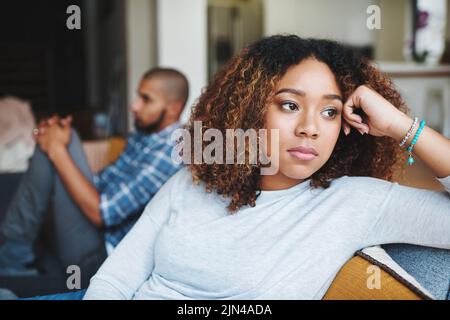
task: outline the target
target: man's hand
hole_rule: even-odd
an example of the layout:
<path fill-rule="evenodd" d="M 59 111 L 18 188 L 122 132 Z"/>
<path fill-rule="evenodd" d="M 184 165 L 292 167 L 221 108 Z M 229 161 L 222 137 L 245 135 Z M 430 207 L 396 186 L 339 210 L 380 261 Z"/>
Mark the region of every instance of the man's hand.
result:
<path fill-rule="evenodd" d="M 56 116 L 51 117 L 51 118 L 41 121 L 37 129 L 34 133 L 35 138 L 41 149 L 45 153 L 50 156 L 59 149 L 64 148 L 68 145 L 70 141 L 71 131 L 71 125 L 72 117 L 60 118 Z"/>

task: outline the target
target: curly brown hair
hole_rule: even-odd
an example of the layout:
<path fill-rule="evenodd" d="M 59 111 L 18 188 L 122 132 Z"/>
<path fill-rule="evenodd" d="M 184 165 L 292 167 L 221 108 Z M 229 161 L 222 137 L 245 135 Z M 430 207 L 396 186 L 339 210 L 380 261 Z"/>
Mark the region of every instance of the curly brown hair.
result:
<path fill-rule="evenodd" d="M 219 130 L 225 135 L 225 129 L 261 129 L 265 128 L 264 117 L 268 103 L 273 95 L 277 83 L 291 66 L 296 65 L 306 58 L 313 58 L 328 65 L 334 74 L 345 101 L 358 86 L 365 85 L 373 89 L 404 113 L 408 112 L 406 105 L 390 80 L 353 49 L 330 40 L 303 39 L 293 35 L 278 35 L 264 38 L 250 45 L 230 61 L 220 70 L 202 93 L 193 108 L 187 128 L 192 137 L 194 133 L 194 121 L 201 121 L 203 130 L 214 128 Z M 341 130 L 333 152 L 328 160 L 320 169 L 310 176 L 310 188 L 328 188 L 332 180 L 345 175 L 352 176 L 369 176 L 392 181 L 396 164 L 405 158 L 396 141 L 389 137 L 361 136 L 355 129 L 347 136 Z M 192 173 L 194 183 L 204 182 L 207 192 L 215 191 L 219 194 L 232 199 L 227 208 L 232 213 L 246 205 L 255 206 L 255 202 L 260 192 L 261 174 L 261 165 L 244 164 L 192 163 L 189 167 Z M 207 142 L 202 141 L 203 149 Z"/>

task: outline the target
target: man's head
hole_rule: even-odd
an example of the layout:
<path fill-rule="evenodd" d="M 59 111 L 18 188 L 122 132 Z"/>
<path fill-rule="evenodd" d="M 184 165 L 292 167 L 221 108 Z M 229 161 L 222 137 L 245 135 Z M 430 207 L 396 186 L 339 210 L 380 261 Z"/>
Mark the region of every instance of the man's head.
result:
<path fill-rule="evenodd" d="M 137 130 L 148 134 L 157 132 L 179 120 L 181 114 L 188 98 L 189 89 L 187 80 L 185 76 L 177 70 L 166 68 L 155 68 L 146 72 L 141 79 L 137 92 L 138 97 L 132 104 L 131 109 L 135 118 L 135 126 Z"/>

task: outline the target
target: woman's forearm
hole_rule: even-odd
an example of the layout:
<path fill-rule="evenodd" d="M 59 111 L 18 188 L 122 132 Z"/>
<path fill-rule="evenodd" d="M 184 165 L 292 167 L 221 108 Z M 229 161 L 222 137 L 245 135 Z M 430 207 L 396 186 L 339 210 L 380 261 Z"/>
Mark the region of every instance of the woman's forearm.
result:
<path fill-rule="evenodd" d="M 450 140 L 438 132 L 426 125 L 423 129 L 413 148 L 413 154 L 420 158 L 433 172 L 437 178 L 442 178 L 450 175 Z M 402 114 L 392 127 L 390 131 L 390 136 L 399 142 L 403 139 L 406 134 L 411 127 L 413 120 L 405 114 Z M 405 146 L 405 148 L 409 146 L 419 126 L 418 124 L 413 131 Z"/>

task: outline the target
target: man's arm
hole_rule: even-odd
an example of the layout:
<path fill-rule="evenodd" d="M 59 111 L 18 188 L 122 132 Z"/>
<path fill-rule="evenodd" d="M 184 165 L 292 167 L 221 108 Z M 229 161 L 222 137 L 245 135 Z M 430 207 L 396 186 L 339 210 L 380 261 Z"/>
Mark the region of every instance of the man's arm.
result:
<path fill-rule="evenodd" d="M 86 178 L 74 162 L 69 153 L 66 146 L 59 144 L 49 150 L 48 155 L 55 167 L 64 185 L 74 201 L 89 220 L 98 227 L 103 227 L 103 222 L 100 213 L 100 196 L 94 185 Z"/>
<path fill-rule="evenodd" d="M 67 147 L 70 141 L 71 131 L 71 116 L 61 119 L 55 115 L 49 119 L 44 120 L 40 123 L 38 132 L 34 135 L 42 151 L 46 153 L 50 160 L 54 165 L 69 194 L 85 215 L 93 224 L 99 227 L 103 226 L 103 221 L 100 214 L 100 196 L 95 187 L 82 173 L 73 160 L 68 152 Z"/>

